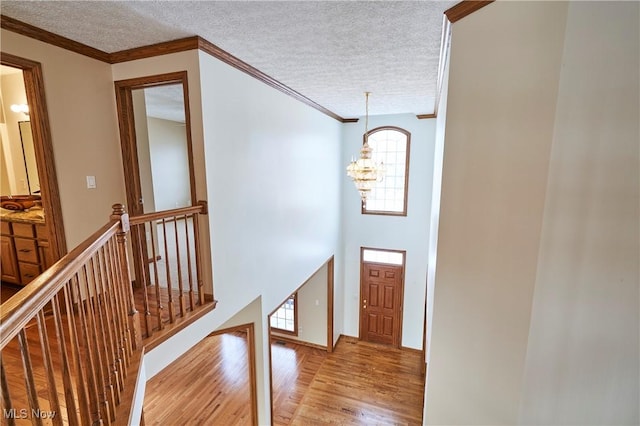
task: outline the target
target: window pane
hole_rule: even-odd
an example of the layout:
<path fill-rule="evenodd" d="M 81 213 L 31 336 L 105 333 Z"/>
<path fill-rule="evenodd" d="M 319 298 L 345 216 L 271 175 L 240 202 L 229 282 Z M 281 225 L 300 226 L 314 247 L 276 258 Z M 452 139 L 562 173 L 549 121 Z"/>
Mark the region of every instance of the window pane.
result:
<path fill-rule="evenodd" d="M 409 142 L 408 133 L 393 129 L 381 129 L 368 135 L 369 144 L 373 150 L 372 157 L 376 162 L 383 162 L 385 169 L 385 176 L 381 182 L 377 182 L 367 199 L 363 212 L 385 212 L 405 214 L 405 197 L 406 191 L 405 184 L 407 171 L 407 150 Z"/>
<path fill-rule="evenodd" d="M 384 263 L 388 264 L 401 265 L 403 264 L 403 253 L 401 252 L 387 251 L 367 249 L 363 249 L 363 261 L 368 262 Z"/>
<path fill-rule="evenodd" d="M 270 325 L 272 328 L 293 333 L 297 333 L 295 318 L 295 301 L 296 295 L 294 294 L 289 298 L 279 307 L 277 311 L 272 314 L 270 320 Z"/>

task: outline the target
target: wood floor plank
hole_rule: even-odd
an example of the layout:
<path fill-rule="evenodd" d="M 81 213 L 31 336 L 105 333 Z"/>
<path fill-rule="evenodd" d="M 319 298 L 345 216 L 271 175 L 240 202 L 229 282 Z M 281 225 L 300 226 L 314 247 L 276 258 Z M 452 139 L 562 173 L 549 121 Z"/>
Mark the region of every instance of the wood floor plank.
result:
<path fill-rule="evenodd" d="M 274 371 L 274 423 L 278 425 L 316 425 L 329 424 L 354 425 L 422 425 L 424 378 L 421 371 L 422 357 L 418 352 L 395 349 L 385 346 L 362 342 L 352 338 L 342 338 L 332 354 L 324 354 L 318 366 L 318 358 L 305 365 L 307 348 L 287 343 L 296 354 L 286 353 L 277 345 L 272 345 L 272 360 Z M 293 369 L 292 357 L 297 360 L 297 369 Z M 303 388 L 303 396 L 299 399 L 299 391 Z M 304 371 L 313 373 L 311 378 Z M 292 413 L 292 405 L 297 407 Z"/>
<path fill-rule="evenodd" d="M 146 425 L 167 425 L 190 424 L 215 425 L 251 425 L 251 406 L 248 364 L 248 350 L 246 334 L 241 332 L 235 332 L 226 334 L 207 337 L 187 353 L 175 361 L 147 382 L 144 403 Z"/>

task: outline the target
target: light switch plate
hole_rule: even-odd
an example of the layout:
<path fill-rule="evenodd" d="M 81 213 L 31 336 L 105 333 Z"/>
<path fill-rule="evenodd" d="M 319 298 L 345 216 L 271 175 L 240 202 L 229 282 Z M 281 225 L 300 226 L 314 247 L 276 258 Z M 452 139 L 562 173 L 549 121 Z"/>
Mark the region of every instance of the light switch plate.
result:
<path fill-rule="evenodd" d="M 96 181 L 95 176 L 86 176 L 87 187 L 88 189 L 92 189 L 96 188 Z"/>

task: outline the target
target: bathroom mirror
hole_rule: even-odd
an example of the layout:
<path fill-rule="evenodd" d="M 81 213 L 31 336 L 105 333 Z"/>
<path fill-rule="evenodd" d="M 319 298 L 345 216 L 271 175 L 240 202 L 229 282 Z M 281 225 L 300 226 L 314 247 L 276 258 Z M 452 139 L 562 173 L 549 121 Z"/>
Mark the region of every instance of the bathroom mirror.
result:
<path fill-rule="evenodd" d="M 40 194 L 40 185 L 37 168 L 37 165 L 30 121 L 20 121 L 18 123 L 22 147 L 24 165 L 26 172 L 26 183 L 28 194 Z"/>

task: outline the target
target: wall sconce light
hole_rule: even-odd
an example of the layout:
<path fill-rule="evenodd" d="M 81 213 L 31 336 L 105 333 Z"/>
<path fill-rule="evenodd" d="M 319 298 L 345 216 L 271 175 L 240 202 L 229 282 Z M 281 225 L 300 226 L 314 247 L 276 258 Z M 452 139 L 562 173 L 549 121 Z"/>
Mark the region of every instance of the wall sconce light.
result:
<path fill-rule="evenodd" d="M 11 111 L 18 113 L 22 113 L 26 115 L 29 115 L 29 106 L 26 104 L 12 104 L 10 107 Z"/>

